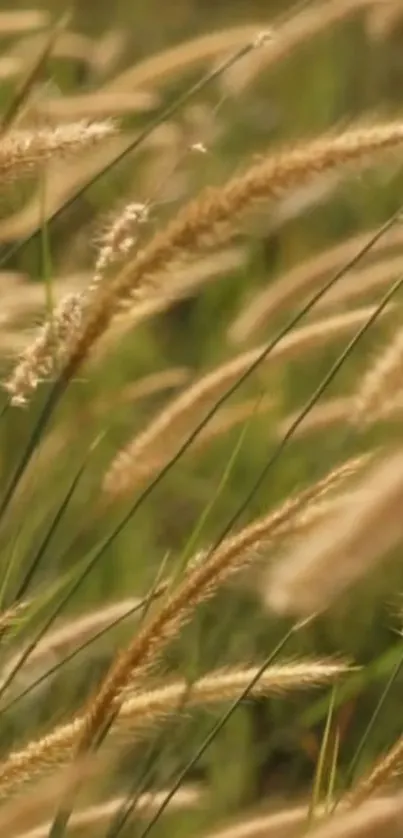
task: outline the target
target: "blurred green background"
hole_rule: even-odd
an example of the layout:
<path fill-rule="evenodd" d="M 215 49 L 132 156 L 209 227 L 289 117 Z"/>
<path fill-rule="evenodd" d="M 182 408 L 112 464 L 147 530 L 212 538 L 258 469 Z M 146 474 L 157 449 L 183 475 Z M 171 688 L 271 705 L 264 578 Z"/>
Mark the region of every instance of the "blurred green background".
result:
<path fill-rule="evenodd" d="M 17 496 L 0 535 L 3 568 L 12 567 L 3 596 L 8 604 L 89 447 L 101 432 L 102 437 L 36 573 L 30 591 L 41 594 L 88 555 L 109 534 L 135 497 L 103 506 L 101 480 L 110 458 L 168 402 L 167 391 L 118 405 L 122 388 L 149 374 L 179 366 L 187 366 L 191 380 L 243 348 L 231 345 L 227 328 L 252 295 L 298 263 L 357 232 L 375 227 L 400 205 L 403 181 L 400 153 L 363 173 L 349 170 L 317 191 L 303 192 L 293 201 L 262 207 L 234 236 L 240 263 L 163 313 L 129 331 L 75 381 L 47 430 L 56 447 L 33 464 L 21 496 Z M 127 200 L 144 201 L 157 192 L 147 232 L 152 231 L 206 183 L 220 183 L 271 147 L 318 135 L 334 126 L 345 127 L 354 121 L 401 117 L 403 13 L 390 21 L 384 11 L 357 3 L 355 10 L 311 37 L 243 83 L 242 68 L 211 85 L 172 119 L 156 145 L 146 144 L 102 177 L 48 225 L 45 198 L 56 186 L 52 169 L 40 184 L 29 181 L 5 190 L 0 210 L 1 269 L 24 273 L 27 283 L 42 283 L 44 296 L 63 277 L 93 268 L 98 233 Z M 279 420 L 304 404 L 347 341 L 345 337 L 288 362 L 262 366 L 237 395 L 238 400 L 264 392 L 274 399 L 273 409 L 252 419 L 223 489 L 217 490 L 239 439 L 239 427 L 186 455 L 150 495 L 108 549 L 69 607 L 72 614 L 147 590 L 164 556 L 172 570 L 205 508 L 218 493 L 194 547 L 206 546 L 218 536 L 241 502 L 276 443 Z M 120 74 L 149 57 L 201 35 L 246 24 L 274 28 L 274 38 L 280 38 L 290 16 L 304 11 L 285 2 L 194 2 L 186 0 L 135 2 L 76 1 L 66 30 L 84 37 L 81 56 L 57 46 L 36 79 L 24 119 L 54 124 L 56 110 L 46 106 L 56 100 L 111 89 L 118 95 Z M 328 690 L 281 699 L 247 701 L 203 759 L 196 773 L 209 781 L 214 791 L 213 815 L 233 812 L 234 806 L 264 802 L 269 794 L 302 789 L 311 781 L 328 707 Z M 390 563 L 287 645 L 286 654 L 344 654 L 368 670 L 352 677 L 337 695 L 346 729 L 340 752 L 340 774 L 347 767 L 387 680 L 402 652 L 399 609 L 402 573 L 398 555 Z M 164 666 L 171 672 L 199 672 L 231 662 L 259 662 L 282 636 L 290 621 L 273 616 L 264 605 L 264 568 L 277 557 L 263 552 L 256 567 L 224 589 L 201 610 L 167 654 Z M 244 524 L 347 457 L 400 436 L 399 422 L 362 431 L 339 423 L 303 436 L 288 445 L 238 525 Z M 80 704 L 109 662 L 118 642 L 130 637 L 130 627 L 123 627 L 60 672 L 36 702 L 33 694 L 7 713 L 2 735 L 5 746 L 16 733 L 21 739 Z M 148 81 L 139 88 L 151 96 L 147 106 L 117 115 L 122 131 L 137 132 L 213 65 L 210 59 Z M 177 721 L 154 771 L 162 784 L 184 764 L 216 712 Z M 353 394 L 367 365 L 401 318 L 401 300 L 394 315 L 369 333 L 333 383 L 326 397 Z M 8 412 L 2 421 L 2 466 L 4 483 L 10 477 L 44 398 L 45 386 L 27 410 Z M 363 756 L 364 762 L 399 736 L 403 681 L 399 676 Z M 36 57 L 44 33 L 0 36 L 4 53 Z M 303 295 L 273 317 L 243 347 L 269 339 L 307 297 Z M 34 195 L 41 195 L 33 221 L 6 227 L 5 219 L 17 217 Z M 13 100 L 20 76 L 2 81 L 0 99 L 4 110 Z M 29 335 L 44 311 L 16 321 L 13 333 Z M 36 5 L 50 10 L 52 20 L 66 8 L 64 2 Z M 191 141 L 205 144 L 207 154 L 183 153 Z M 337 311 L 378 299 L 377 290 Z M 4 350 L 3 375 L 13 363 L 13 351 Z M 39 232 L 14 253 L 16 243 Z"/>

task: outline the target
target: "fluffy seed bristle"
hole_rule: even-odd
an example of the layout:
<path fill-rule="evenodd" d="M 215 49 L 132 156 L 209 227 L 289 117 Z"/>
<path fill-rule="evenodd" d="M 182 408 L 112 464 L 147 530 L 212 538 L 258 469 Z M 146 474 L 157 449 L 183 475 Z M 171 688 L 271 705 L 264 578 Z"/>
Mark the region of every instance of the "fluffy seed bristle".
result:
<path fill-rule="evenodd" d="M 63 362 L 68 356 L 71 343 L 77 334 L 81 325 L 82 315 L 82 299 L 80 294 L 70 294 L 63 299 L 50 319 L 45 324 L 34 341 L 25 350 L 9 378 L 4 384 L 4 388 L 10 394 L 12 406 L 24 406 L 37 388 L 40 382 L 59 370 Z"/>
<path fill-rule="evenodd" d="M 52 129 L 44 128 L 37 130 L 15 130 L 0 139 L 0 174 L 4 180 L 9 180 L 31 172 L 54 157 L 79 152 L 88 148 L 112 136 L 116 131 L 114 123 L 108 120 L 101 122 L 89 122 L 84 121 L 58 126 Z"/>
<path fill-rule="evenodd" d="M 88 291 L 92 293 L 99 284 L 104 280 L 112 266 L 124 260 L 133 248 L 137 240 L 138 234 L 138 226 L 146 223 L 148 216 L 148 207 L 144 204 L 133 202 L 127 204 L 105 231 L 100 240 L 94 272 Z"/>
<path fill-rule="evenodd" d="M 384 788 L 393 781 L 401 774 L 403 767 L 403 738 L 399 738 L 389 752 L 376 761 L 368 773 L 362 778 L 358 782 L 344 798 L 346 804 L 352 807 L 358 805 Z"/>

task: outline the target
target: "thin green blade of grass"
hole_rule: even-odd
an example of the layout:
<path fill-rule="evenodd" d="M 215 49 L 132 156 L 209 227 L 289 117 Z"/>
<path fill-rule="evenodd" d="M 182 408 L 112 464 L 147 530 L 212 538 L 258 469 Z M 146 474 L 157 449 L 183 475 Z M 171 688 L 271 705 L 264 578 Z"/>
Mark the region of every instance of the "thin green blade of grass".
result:
<path fill-rule="evenodd" d="M 239 506 L 221 534 L 219 539 L 214 545 L 212 549 L 216 549 L 245 511 L 263 484 L 269 472 L 277 462 L 287 445 L 299 427 L 336 376 L 362 338 L 379 317 L 390 301 L 403 287 L 403 274 L 392 286 L 384 296 L 374 312 L 349 342 L 318 386 L 280 441 L 266 462 L 243 502 Z"/>
<path fill-rule="evenodd" d="M 122 615 L 121 615 L 101 629 L 71 652 L 60 661 L 52 666 L 20 693 L 1 708 L 1 713 L 6 713 L 12 709 L 23 699 L 48 679 L 59 672 L 59 670 L 69 663 L 81 653 L 94 644 L 108 633 L 127 619 L 148 606 L 162 596 L 163 590 L 157 589 L 148 594 L 139 602 Z"/>
<path fill-rule="evenodd" d="M 187 438 L 175 454 L 159 472 L 133 503 L 112 532 L 95 550 L 92 561 L 94 567 L 103 554 L 120 534 L 138 510 L 176 464 L 214 415 L 223 405 L 242 385 L 268 356 L 285 336 L 311 309 L 315 304 L 336 282 L 340 280 L 349 269 L 354 266 L 401 217 L 402 208 L 387 220 L 387 221 L 359 252 L 345 265 L 335 273 L 332 277 L 290 320 L 265 347 L 261 354 L 236 381 L 215 403 Z M 297 419 L 287 433 L 287 439 L 279 444 L 284 447 L 326 388 L 333 378 L 338 370 L 332 369 L 329 382 L 327 378 L 321 384 L 322 389 L 320 393 L 316 392 L 312 398 L 312 403 L 305 408 L 306 412 L 304 416 Z M 382 308 L 375 311 L 371 319 L 371 323 L 364 324 L 358 335 L 352 340 L 357 343 L 365 333 L 369 327 L 380 315 L 388 301 L 381 303 Z M 345 359 L 343 352 L 337 363 L 341 367 Z M 400 287 L 392 289 L 391 298 L 399 289 Z M 352 341 L 346 351 L 348 357 Z"/>
<path fill-rule="evenodd" d="M 325 762 L 328 752 L 332 724 L 334 715 L 336 688 L 332 688 L 330 697 L 325 727 L 321 743 L 318 760 L 316 768 L 308 816 L 308 824 L 311 826 L 315 818 L 315 814 L 320 801 L 325 778 Z"/>
<path fill-rule="evenodd" d="M 329 775 L 329 779 L 325 804 L 325 814 L 328 815 L 331 811 L 335 794 L 337 775 L 337 771 L 340 748 L 340 732 L 338 727 L 336 727 L 334 740 L 334 744 L 331 759 Z"/>
<path fill-rule="evenodd" d="M 141 615 L 139 631 L 146 618 L 152 603 L 154 599 L 152 595 L 158 588 L 160 581 L 163 577 L 167 561 L 170 553 L 166 553 L 161 563 L 157 568 L 151 591 Z M 119 711 L 119 707 L 117 707 L 115 711 L 111 713 L 110 717 L 106 721 L 104 726 L 99 732 L 99 734 L 93 744 L 93 751 L 98 750 L 105 738 L 118 715 Z M 167 584 L 167 593 L 169 588 Z"/>
<path fill-rule="evenodd" d="M 84 459 L 57 511 L 55 517 L 28 570 L 26 576 L 19 589 L 19 594 L 24 593 L 31 580 L 42 557 L 62 517 L 88 463 L 102 436 L 101 434 L 91 446 Z M 66 599 L 62 599 L 54 613 L 56 615 L 50 617 L 44 628 L 37 637 L 33 639 L 31 643 L 24 652 L 14 668 L 0 687 L 0 697 L 8 687 L 39 641 L 42 637 L 44 632 L 48 630 L 53 621 L 60 612 L 60 607 L 65 605 L 69 598 L 68 594 Z M 79 579 L 85 575 L 85 566 L 80 578 L 80 568 L 78 569 Z M 69 575 L 63 583 L 68 585 L 69 579 Z"/>
<path fill-rule="evenodd" d="M 225 465 L 225 467 L 216 489 L 212 494 L 205 507 L 197 523 L 186 544 L 182 554 L 179 560 L 178 572 L 180 573 L 193 552 L 200 536 L 225 487 L 229 480 L 238 459 L 257 410 L 264 396 L 263 392 L 257 400 L 252 414 L 244 424 L 238 436 L 230 456 Z"/>
<path fill-rule="evenodd" d="M 218 401 L 188 438 L 177 453 L 158 474 L 131 507 L 109 536 L 97 547 L 84 565 L 83 569 L 68 592 L 46 624 L 43 630 L 45 632 L 75 594 L 92 571 L 104 553 L 124 528 L 140 506 L 164 477 L 223 402 L 231 395 L 268 355 L 271 350 L 287 332 L 344 273 L 351 265 L 356 263 L 363 254 L 367 252 L 380 237 L 386 233 L 401 216 L 401 209 L 385 223 L 371 239 L 349 263 L 336 273 L 323 288 L 319 290 L 266 347 L 262 354 L 238 380 Z M 387 303 L 400 288 L 403 283 L 402 278 L 395 283 L 382 300 L 374 313 L 355 336 L 327 374 L 303 410 L 299 415 L 271 456 L 245 500 L 237 511 L 212 549 L 216 548 L 246 508 L 265 478 L 268 471 L 281 454 L 290 438 L 333 379 L 357 343 L 384 309 Z M 49 418 L 49 414 L 58 396 L 57 385 L 62 386 L 63 381 L 59 378 L 41 415 L 42 423 L 46 424 Z M 40 436 L 40 430 L 37 426 L 26 450 L 29 460 L 35 449 L 35 442 Z M 16 486 L 24 469 L 21 462 L 12 482 Z M 13 492 L 10 485 L 5 498 L 11 500 Z M 38 640 L 35 639 L 31 650 L 27 650 L 27 658 Z M 0 512 L 4 511 L 4 500 Z"/>
<path fill-rule="evenodd" d="M 349 766 L 346 777 L 346 783 L 348 786 L 353 779 L 355 770 L 366 745 L 385 705 L 388 697 L 403 667 L 403 648 L 383 690 L 362 736 Z"/>
<path fill-rule="evenodd" d="M 28 98 L 31 91 L 37 80 L 44 69 L 52 53 L 58 37 L 61 32 L 67 25 L 70 19 L 71 11 L 65 11 L 56 22 L 50 32 L 49 37 L 44 46 L 37 59 L 17 90 L 14 97 L 0 119 L 0 136 L 6 132 L 12 125 L 15 121 Z"/>
<path fill-rule="evenodd" d="M 14 602 L 24 597 L 45 555 L 47 549 L 64 515 L 88 464 L 88 458 L 86 458 L 77 471 L 62 500 L 57 509 L 53 519 L 44 537 L 30 563 L 18 587 L 14 597 Z"/>

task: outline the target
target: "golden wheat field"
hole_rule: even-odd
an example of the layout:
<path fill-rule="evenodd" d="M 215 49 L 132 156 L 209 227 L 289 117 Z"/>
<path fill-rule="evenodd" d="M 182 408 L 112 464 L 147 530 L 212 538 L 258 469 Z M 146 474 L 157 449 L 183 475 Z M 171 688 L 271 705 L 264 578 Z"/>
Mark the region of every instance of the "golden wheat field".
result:
<path fill-rule="evenodd" d="M 403 834 L 403 433 L 403 0 L 304 0 L 300 2 L 163 0 L 11 3 L 0 1 L 0 296 L 0 835 L 9 838 L 129 838 L 400 838 Z"/>

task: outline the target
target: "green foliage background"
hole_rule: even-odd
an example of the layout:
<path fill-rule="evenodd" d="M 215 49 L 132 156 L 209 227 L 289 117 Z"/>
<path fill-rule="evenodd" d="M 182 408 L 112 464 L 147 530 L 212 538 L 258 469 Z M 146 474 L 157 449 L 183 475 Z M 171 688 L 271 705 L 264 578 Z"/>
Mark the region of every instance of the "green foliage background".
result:
<path fill-rule="evenodd" d="M 122 386 L 154 371 L 186 363 L 196 376 L 232 354 L 226 331 L 234 315 L 258 288 L 276 279 L 285 269 L 353 233 L 377 225 L 400 205 L 403 181 L 400 157 L 363 174 L 349 171 L 330 192 L 330 197 L 276 227 L 276 206 L 264 207 L 247 230 L 240 228 L 236 242 L 247 248 L 246 264 L 131 333 L 99 364 L 84 372 L 85 380 L 75 382 L 53 421 L 66 434 L 63 448 L 41 471 L 33 468 L 30 484 L 0 534 L 3 570 L 14 560 L 3 602 L 10 601 L 24 567 L 34 554 L 88 448 L 100 432 L 106 432 L 96 450 L 35 577 L 32 589 L 42 595 L 106 536 L 128 506 L 118 503 L 102 512 L 99 481 L 112 454 L 166 402 L 163 394 L 115 409 Z M 263 71 L 244 93 L 224 100 L 216 118 L 220 129 L 206 156 L 186 158 L 178 191 L 151 221 L 155 226 L 206 183 L 220 183 L 270 146 L 308 137 L 358 119 L 401 117 L 403 19 L 387 37 L 375 38 L 368 25 L 370 15 L 359 12 L 302 45 L 290 57 Z M 213 784 L 215 804 L 204 819 L 231 812 L 242 803 L 260 802 L 283 788 L 299 790 L 311 780 L 328 705 L 327 691 L 278 700 L 252 701 L 243 706 L 203 759 L 198 771 Z M 165 555 L 171 569 L 215 491 L 239 438 L 239 428 L 193 455 L 190 451 L 150 496 L 107 551 L 69 608 L 75 614 L 100 603 L 146 591 Z M 352 713 L 340 757 L 341 776 L 346 769 L 390 673 L 401 655 L 399 608 L 402 574 L 399 555 L 366 583 L 303 632 L 287 648 L 287 653 L 344 654 L 368 669 L 352 676 L 337 694 L 337 701 Z M 124 30 L 125 44 L 111 76 L 149 55 L 197 35 L 247 22 L 268 26 L 276 15 L 286 16 L 289 4 L 261 2 L 194 2 L 187 0 L 112 3 L 76 0 L 70 28 L 97 38 L 112 29 Z M 203 608 L 165 658 L 170 671 L 200 672 L 225 663 L 261 660 L 281 637 L 289 623 L 268 613 L 262 606 L 259 581 L 253 571 L 224 590 Z M 274 412 L 253 418 L 224 489 L 219 494 L 197 542 L 202 547 L 216 538 L 234 513 L 276 442 L 277 420 L 304 403 L 344 345 L 341 340 L 284 366 L 264 365 L 238 395 L 272 393 L 275 403 Z M 60 275 L 61 266 L 90 268 L 95 255 L 91 239 L 104 218 L 127 199 L 147 200 L 149 152 L 140 150 L 89 189 L 67 212 L 9 260 L 6 267 L 27 272 L 32 282 L 44 282 L 44 241 L 52 274 Z M 401 434 L 399 425 L 359 432 L 336 426 L 289 444 L 239 525 L 323 473 L 341 458 Z M 16 732 L 23 739 L 53 720 L 64 717 L 84 699 L 106 666 L 118 642 L 130 637 L 130 628 L 122 626 L 92 659 L 80 658 L 35 698 L 35 694 L 5 714 L 1 737 L 5 745 Z M 154 779 L 162 784 L 183 764 L 215 714 L 199 713 L 169 728 Z M 401 318 L 401 299 L 394 319 L 372 330 L 335 380 L 327 396 L 352 393 L 371 357 Z M 10 475 L 45 396 L 43 388 L 31 409 L 6 415 L 1 424 L 3 480 Z M 398 678 L 364 753 L 364 763 L 401 733 L 402 678 Z M 97 89 L 99 82 L 78 62 L 50 59 L 42 76 L 67 95 Z M 160 110 L 198 77 L 201 67 L 157 85 Z M 0 208 L 3 217 L 17 209 L 26 198 L 25 186 L 8 191 Z M 301 299 L 267 326 L 259 338 L 268 339 L 301 303 Z M 220 100 L 221 88 L 214 84 L 201 96 L 201 104 L 212 111 Z M 141 127 L 153 114 L 124 116 L 123 127 Z M 106 407 L 98 418 L 89 412 L 90 404 L 104 398 Z M 5 108 L 14 92 L 5 84 L 0 94 Z M 186 129 L 187 111 L 174 121 L 180 132 Z M 65 6 L 54 0 L 48 5 L 54 15 Z"/>

